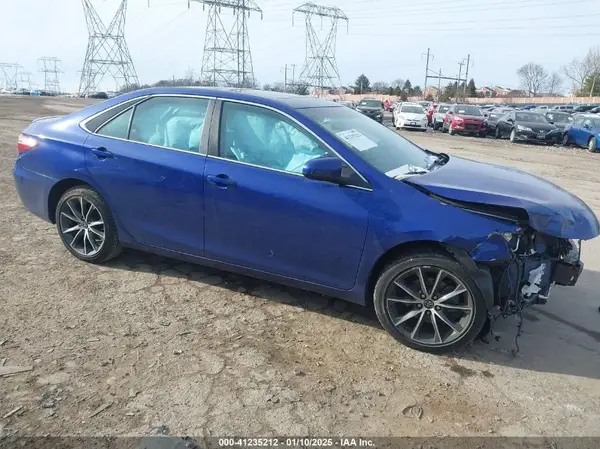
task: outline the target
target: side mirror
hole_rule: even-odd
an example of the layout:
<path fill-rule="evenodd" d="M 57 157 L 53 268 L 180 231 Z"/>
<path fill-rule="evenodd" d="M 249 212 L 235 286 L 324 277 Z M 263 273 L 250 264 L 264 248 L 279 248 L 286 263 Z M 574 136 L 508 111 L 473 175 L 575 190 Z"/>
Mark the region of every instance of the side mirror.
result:
<path fill-rule="evenodd" d="M 583 128 L 587 129 L 588 130 L 592 128 L 587 124 L 583 124 L 583 126 L 582 124 Z"/>
<path fill-rule="evenodd" d="M 309 179 L 321 181 L 332 182 L 332 183 L 341 184 L 343 163 L 338 157 L 322 157 L 320 158 L 316 158 L 306 162 L 302 170 L 303 176 Z"/>
<path fill-rule="evenodd" d="M 507 121 L 509 123 L 514 123 L 514 120 L 510 118 L 508 118 Z"/>

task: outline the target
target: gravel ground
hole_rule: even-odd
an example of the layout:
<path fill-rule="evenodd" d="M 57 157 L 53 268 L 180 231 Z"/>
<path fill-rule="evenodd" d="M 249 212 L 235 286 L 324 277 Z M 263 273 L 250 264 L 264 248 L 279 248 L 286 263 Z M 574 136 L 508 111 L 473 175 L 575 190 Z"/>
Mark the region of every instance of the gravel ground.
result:
<path fill-rule="evenodd" d="M 477 343 L 451 358 L 424 354 L 403 347 L 382 330 L 371 311 L 330 298 L 164 258 L 131 251 L 100 267 L 76 261 L 62 246 L 53 226 L 25 212 L 17 196 L 11 173 L 16 153 L 16 136 L 34 117 L 64 113 L 84 105 L 84 100 L 72 99 L 0 97 L 0 365 L 31 367 L 30 371 L 0 378 L 0 435 L 145 435 L 158 426 L 166 426 L 173 435 L 286 435 L 453 436 L 457 435 L 600 436 L 600 272 L 600 239 L 583 244 L 585 271 L 576 288 L 556 288 L 548 304 L 527 311 L 518 357 L 510 355 L 517 322 L 511 318 L 495 326 L 500 342 Z M 582 150 L 510 144 L 505 141 L 449 136 L 431 132 L 405 134 L 422 146 L 470 158 L 518 167 L 550 179 L 581 197 L 600 215 L 600 156 Z M 422 417 L 410 413 L 410 405 L 422 407 Z"/>

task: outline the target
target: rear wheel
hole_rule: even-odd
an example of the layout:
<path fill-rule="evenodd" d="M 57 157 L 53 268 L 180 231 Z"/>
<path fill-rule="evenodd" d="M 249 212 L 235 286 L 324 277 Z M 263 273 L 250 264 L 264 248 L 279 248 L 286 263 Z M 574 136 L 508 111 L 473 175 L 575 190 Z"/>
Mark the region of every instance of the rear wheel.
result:
<path fill-rule="evenodd" d="M 121 247 L 118 239 L 117 228 L 113 217 L 105 202 L 98 193 L 87 187 L 76 187 L 65 192 L 57 204 L 56 213 L 56 224 L 59 235 L 66 248 L 77 258 L 84 261 L 94 263 L 100 263 L 120 255 Z"/>
<path fill-rule="evenodd" d="M 502 137 L 501 131 L 500 131 L 499 127 L 496 127 L 495 131 L 494 136 L 496 139 L 501 139 Z"/>
<path fill-rule="evenodd" d="M 425 251 L 407 255 L 387 267 L 379 278 L 374 291 L 374 302 L 376 313 L 383 327 L 395 338 L 402 343 L 412 348 L 432 353 L 446 353 L 456 349 L 472 341 L 481 332 L 487 317 L 487 308 L 484 298 L 476 284 L 463 266 L 450 257 L 440 253 Z"/>
<path fill-rule="evenodd" d="M 596 152 L 598 151 L 596 137 L 591 137 L 588 143 L 588 150 L 591 152 Z"/>
<path fill-rule="evenodd" d="M 568 146 L 570 145 L 570 141 L 568 133 L 565 133 L 563 136 L 562 141 L 562 145 L 564 146 Z"/>

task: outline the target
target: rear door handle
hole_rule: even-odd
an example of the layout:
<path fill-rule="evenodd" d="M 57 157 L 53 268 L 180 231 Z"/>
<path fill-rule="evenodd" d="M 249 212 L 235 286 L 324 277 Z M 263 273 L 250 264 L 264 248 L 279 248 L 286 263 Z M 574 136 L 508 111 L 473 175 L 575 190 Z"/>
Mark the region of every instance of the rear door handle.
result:
<path fill-rule="evenodd" d="M 235 186 L 237 183 L 228 176 L 224 174 L 220 174 L 216 175 L 207 175 L 206 178 L 208 181 L 216 185 L 221 188 L 226 188 L 230 186 Z"/>
<path fill-rule="evenodd" d="M 97 148 L 92 148 L 90 151 L 100 159 L 103 159 L 110 158 L 114 157 L 113 153 L 112 153 L 105 148 L 103 147 L 99 147 Z"/>

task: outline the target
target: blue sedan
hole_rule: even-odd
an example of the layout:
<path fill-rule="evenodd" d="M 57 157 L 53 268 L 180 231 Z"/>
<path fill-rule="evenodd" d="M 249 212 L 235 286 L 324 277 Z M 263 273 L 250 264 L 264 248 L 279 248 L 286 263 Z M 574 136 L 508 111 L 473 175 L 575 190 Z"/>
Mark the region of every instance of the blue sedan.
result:
<path fill-rule="evenodd" d="M 132 92 L 91 106 L 66 116 L 37 119 L 19 136 L 14 178 L 22 202 L 32 213 L 56 225 L 59 238 L 75 258 L 98 264 L 119 255 L 123 248 L 135 248 L 290 285 L 374 307 L 381 324 L 393 337 L 412 348 L 438 353 L 454 350 L 481 334 L 493 318 L 519 312 L 525 307 L 546 302 L 552 284 L 574 285 L 582 271 L 580 240 L 592 239 L 600 233 L 600 224 L 591 209 L 576 197 L 549 182 L 517 170 L 476 162 L 423 149 L 360 113 L 329 101 L 273 92 L 203 88 L 157 88 Z"/>
<path fill-rule="evenodd" d="M 585 147 L 591 152 L 597 152 L 600 148 L 600 116 L 593 114 L 583 114 L 576 117 L 572 124 L 567 126 L 563 134 L 563 144 L 566 146 L 573 144 L 578 146 Z"/>

